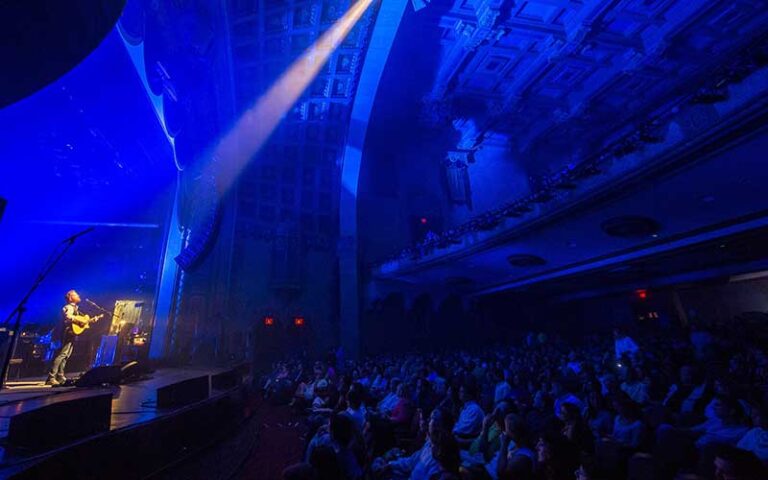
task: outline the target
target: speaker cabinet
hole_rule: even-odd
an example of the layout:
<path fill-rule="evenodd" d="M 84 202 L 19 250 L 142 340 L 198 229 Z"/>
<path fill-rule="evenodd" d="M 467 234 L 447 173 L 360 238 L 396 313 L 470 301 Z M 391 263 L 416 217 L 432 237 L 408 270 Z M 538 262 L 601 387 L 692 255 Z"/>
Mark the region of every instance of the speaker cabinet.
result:
<path fill-rule="evenodd" d="M 122 378 L 121 365 L 110 365 L 108 366 L 104 366 L 96 367 L 88 371 L 75 381 L 75 386 L 80 387 L 95 387 L 105 385 L 119 385 Z"/>
<path fill-rule="evenodd" d="M 186 380 L 162 387 L 157 389 L 156 393 L 157 397 L 157 408 L 171 408 L 183 406 L 207 399 L 210 393 L 210 377 L 207 375 Z"/>
<path fill-rule="evenodd" d="M 241 385 L 242 381 L 243 367 L 239 366 L 227 371 L 216 374 L 211 376 L 211 388 L 214 390 L 229 390 L 237 387 Z"/>

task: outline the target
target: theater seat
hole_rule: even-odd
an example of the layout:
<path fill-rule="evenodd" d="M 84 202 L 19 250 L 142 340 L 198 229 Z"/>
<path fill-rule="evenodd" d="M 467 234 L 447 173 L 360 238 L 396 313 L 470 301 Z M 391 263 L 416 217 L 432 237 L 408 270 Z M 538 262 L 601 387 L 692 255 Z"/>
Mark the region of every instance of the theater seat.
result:
<path fill-rule="evenodd" d="M 397 447 L 402 449 L 407 452 L 411 452 L 416 450 L 418 446 L 419 426 L 418 416 L 414 414 L 409 426 L 401 425 L 396 426 L 394 432 Z"/>
<path fill-rule="evenodd" d="M 599 464 L 601 474 L 610 478 L 618 478 L 617 476 L 621 469 L 621 459 L 622 461 L 621 446 L 617 443 L 608 439 L 602 439 L 596 443 L 596 459 L 598 466 Z"/>
<path fill-rule="evenodd" d="M 628 466 L 628 480 L 644 480 L 656 478 L 658 477 L 655 467 L 653 456 L 647 453 L 636 453 L 629 459 Z"/>
<path fill-rule="evenodd" d="M 666 415 L 665 408 L 661 405 L 657 404 L 655 405 L 650 405 L 644 409 L 644 422 L 651 431 L 655 431 L 658 426 L 664 423 Z"/>

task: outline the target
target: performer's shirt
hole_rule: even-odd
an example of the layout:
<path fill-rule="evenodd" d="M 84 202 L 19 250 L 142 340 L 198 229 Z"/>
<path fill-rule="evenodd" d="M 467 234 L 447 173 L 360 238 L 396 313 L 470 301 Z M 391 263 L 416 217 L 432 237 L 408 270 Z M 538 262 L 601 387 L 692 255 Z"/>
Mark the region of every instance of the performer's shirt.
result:
<path fill-rule="evenodd" d="M 72 323 L 75 316 L 79 315 L 79 310 L 77 305 L 73 303 L 70 303 L 65 305 L 62 309 L 62 319 L 64 327 L 64 332 L 63 339 L 64 343 L 72 340 L 74 336 L 72 329 Z"/>

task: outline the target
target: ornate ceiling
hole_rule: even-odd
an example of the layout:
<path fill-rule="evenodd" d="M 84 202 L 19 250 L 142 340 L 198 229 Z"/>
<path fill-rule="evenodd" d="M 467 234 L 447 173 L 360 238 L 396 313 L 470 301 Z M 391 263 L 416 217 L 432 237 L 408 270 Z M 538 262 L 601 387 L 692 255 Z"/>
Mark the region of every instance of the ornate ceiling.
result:
<path fill-rule="evenodd" d="M 413 138 L 389 138 L 390 130 L 369 128 L 366 146 L 372 138 L 397 145 L 396 149 L 432 148 L 421 156 L 434 157 L 436 144 L 445 150 L 434 162 L 472 163 L 476 152 L 488 146 L 506 148 L 510 162 L 525 163 L 521 175 L 553 175 L 607 151 L 622 157 L 637 148 L 637 137 L 643 144 L 660 143 L 672 117 L 693 99 L 717 101 L 724 92 L 722 70 L 768 33 L 768 2 L 761 0 L 433 0 L 415 13 L 409 5 L 391 47 L 401 55 L 390 55 L 381 81 L 403 88 L 379 88 L 372 103 L 407 105 L 394 121 L 408 123 Z M 179 132 L 190 155 L 215 137 L 228 115 L 223 105 L 232 103 L 235 117 L 249 106 L 350 7 L 350 0 L 227 0 L 222 22 L 205 1 L 191 2 L 194 8 L 152 6 L 147 30 L 135 29 L 152 46 L 152 32 L 172 29 L 177 42 L 154 41 L 155 49 L 148 48 L 147 75 L 155 93 L 162 92 L 170 117 L 169 125 Z M 345 40 L 242 177 L 238 189 L 236 248 L 239 241 L 289 236 L 304 249 L 333 252 L 338 238 L 341 165 L 351 123 L 350 116 L 380 5 L 375 3 Z M 218 45 L 228 44 L 231 79 L 224 75 Z M 471 190 L 458 202 L 451 191 L 447 202 L 472 210 Z M 175 9 L 182 18 L 171 23 L 163 13 Z M 403 54 L 425 61 L 423 65 L 408 64 Z M 734 70 L 726 75 L 737 82 L 740 74 Z M 196 121 L 216 115 L 218 122 Z M 516 199 L 498 198 L 499 206 Z M 393 121 L 379 118 L 372 125 Z M 152 21 L 164 28 L 152 30 Z M 382 161 L 364 157 L 363 162 Z"/>
<path fill-rule="evenodd" d="M 440 60 L 432 88 L 424 98 L 425 118 L 437 125 L 452 123 L 461 134 L 457 150 L 477 148 L 488 137 L 504 135 L 516 150 L 525 151 L 533 147 L 566 148 L 571 151 L 593 148 L 638 119 L 643 119 L 657 108 L 707 81 L 707 72 L 765 32 L 767 5 L 763 0 L 727 1 L 699 0 L 455 0 L 445 13 L 434 17 L 433 27 L 440 30 Z M 426 7 L 438 9 L 439 1 Z"/>
<path fill-rule="evenodd" d="M 591 0 L 460 1 L 431 3 L 404 18 L 396 43 L 400 45 L 398 61 L 389 60 L 387 84 L 414 83 L 413 69 L 425 85 L 418 88 L 381 89 L 377 103 L 419 104 L 415 110 L 398 116 L 398 122 L 416 122 L 425 134 L 409 139 L 405 130 L 387 130 L 385 114 L 376 122 L 380 132 L 392 134 L 410 159 L 429 157 L 418 164 L 423 174 L 429 162 L 442 163 L 444 200 L 433 209 L 433 215 L 448 219 L 436 241 L 420 243 L 374 269 L 374 278 L 438 285 L 444 278 L 463 274 L 480 284 L 518 278 L 551 268 L 555 257 L 566 251 L 573 263 L 607 254 L 613 249 L 584 223 L 552 230 L 553 241 L 546 250 L 542 224 L 556 217 L 562 224 L 574 208 L 598 208 L 592 196 L 596 191 L 629 194 L 615 190 L 628 178 L 652 180 L 664 168 L 689 155 L 697 141 L 711 143 L 688 161 L 698 161 L 727 142 L 711 142 L 720 133 L 733 129 L 727 141 L 738 145 L 740 137 L 760 126 L 757 120 L 748 128 L 738 122 L 762 108 L 765 89 L 764 67 L 768 64 L 768 1 Z M 664 235 L 680 229 L 699 214 L 696 202 L 684 203 L 691 211 L 658 209 L 652 196 L 644 205 L 625 202 L 615 216 L 640 211 L 664 218 Z M 392 197 L 426 189 L 403 173 L 410 160 L 396 164 L 400 172 L 390 177 L 404 184 L 385 193 Z M 536 254 L 551 265 L 510 271 L 506 256 Z M 399 206 L 380 194 L 368 211 Z M 414 54 L 429 66 L 403 69 L 401 64 Z M 717 179 L 702 174 L 696 187 L 705 190 Z M 514 243 L 524 228 L 530 241 L 523 247 Z M 495 190 L 491 205 L 487 191 L 502 183 L 510 187 Z M 483 208 L 472 208 L 473 197 L 484 197 Z M 494 166 L 483 162 L 501 147 L 503 158 L 494 153 Z M 717 186 L 725 190 L 737 188 L 735 181 Z M 384 156 L 374 160 L 382 164 L 390 160 Z M 758 209 L 760 200 L 745 204 Z M 412 217 L 420 212 L 401 209 Z M 743 206 L 729 205 L 733 213 Z M 380 167 L 373 178 L 387 171 Z M 448 148 L 431 148 L 438 142 Z"/>

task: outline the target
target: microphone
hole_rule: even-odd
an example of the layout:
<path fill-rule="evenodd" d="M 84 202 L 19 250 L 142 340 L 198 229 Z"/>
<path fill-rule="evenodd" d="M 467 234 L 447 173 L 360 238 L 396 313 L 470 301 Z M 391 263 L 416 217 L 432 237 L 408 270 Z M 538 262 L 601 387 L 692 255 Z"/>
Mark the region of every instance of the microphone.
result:
<path fill-rule="evenodd" d="M 85 302 L 93 306 L 100 307 L 96 303 L 87 298 L 86 297 Z"/>
<path fill-rule="evenodd" d="M 62 244 L 67 243 L 74 243 L 75 240 L 81 236 L 91 232 L 92 231 L 96 228 L 92 226 L 85 229 L 65 239 L 61 242 Z"/>

